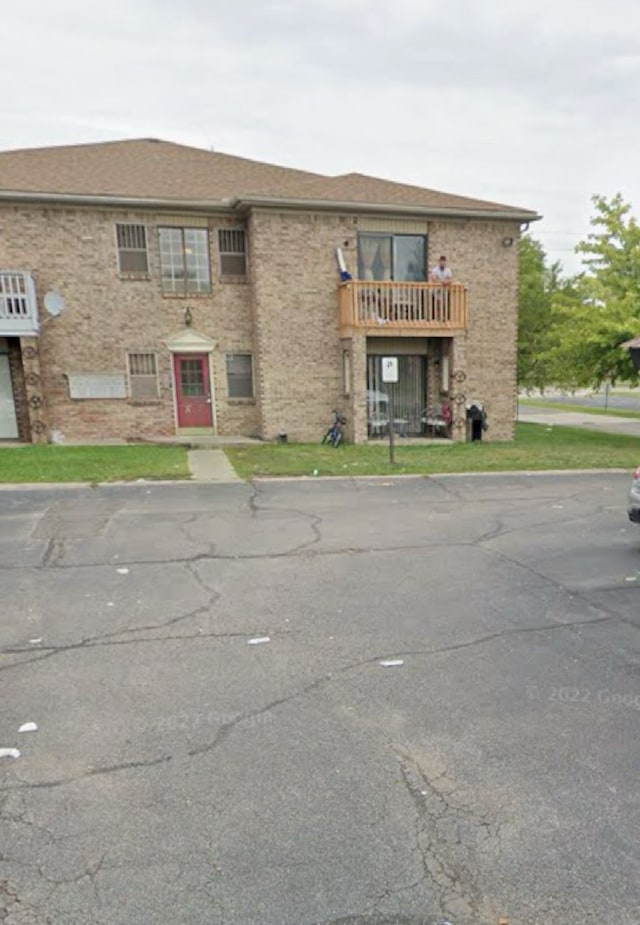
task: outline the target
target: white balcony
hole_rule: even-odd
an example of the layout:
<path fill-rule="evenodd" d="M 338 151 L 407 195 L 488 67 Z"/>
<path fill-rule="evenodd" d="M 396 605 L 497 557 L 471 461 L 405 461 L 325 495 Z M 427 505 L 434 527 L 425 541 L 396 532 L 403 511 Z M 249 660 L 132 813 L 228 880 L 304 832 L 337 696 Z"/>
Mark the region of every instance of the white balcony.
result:
<path fill-rule="evenodd" d="M 7 336 L 34 335 L 38 333 L 38 316 L 35 285 L 34 281 L 30 273 L 19 271 L 8 271 L 0 270 L 0 336 Z"/>

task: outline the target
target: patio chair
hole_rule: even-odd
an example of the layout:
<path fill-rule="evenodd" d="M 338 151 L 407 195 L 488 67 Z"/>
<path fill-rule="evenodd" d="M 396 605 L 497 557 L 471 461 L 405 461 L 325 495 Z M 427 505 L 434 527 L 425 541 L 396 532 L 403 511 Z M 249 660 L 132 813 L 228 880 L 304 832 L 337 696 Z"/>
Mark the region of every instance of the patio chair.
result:
<path fill-rule="evenodd" d="M 382 435 L 387 431 L 389 426 L 389 418 L 386 413 L 378 411 L 372 411 L 369 415 L 368 420 L 369 436 Z"/>
<path fill-rule="evenodd" d="M 445 437 L 449 437 L 449 422 L 442 413 L 442 409 L 438 408 L 437 410 L 433 411 L 429 409 L 425 409 L 421 417 L 421 422 L 427 433 L 431 430 L 434 435 L 439 435 Z"/>

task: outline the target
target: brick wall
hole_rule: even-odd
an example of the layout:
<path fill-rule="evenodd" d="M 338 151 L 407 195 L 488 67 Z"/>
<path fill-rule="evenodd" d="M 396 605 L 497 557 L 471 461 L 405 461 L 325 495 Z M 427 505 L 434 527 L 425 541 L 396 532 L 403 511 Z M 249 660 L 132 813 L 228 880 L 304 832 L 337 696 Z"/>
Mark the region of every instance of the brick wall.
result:
<path fill-rule="evenodd" d="M 487 410 L 489 429 L 484 438 L 499 441 L 512 439 L 517 405 L 516 360 L 517 346 L 518 224 L 505 222 L 461 221 L 431 223 L 429 227 L 429 261 L 432 266 L 440 254 L 446 255 L 455 280 L 468 286 L 469 327 L 466 336 L 455 338 L 453 368 L 466 372 L 466 380 L 456 385 L 457 393 L 469 399 L 481 401 Z M 513 246 L 505 247 L 502 242 L 505 237 L 514 238 Z"/>
<path fill-rule="evenodd" d="M 212 294 L 166 297 L 161 292 L 157 225 L 180 224 L 180 218 L 151 213 L 88 209 L 21 207 L 0 207 L 0 266 L 32 271 L 36 282 L 42 324 L 39 345 L 48 434 L 55 431 L 71 440 L 106 438 L 148 438 L 176 433 L 170 353 L 165 345 L 185 328 L 184 309 L 191 307 L 193 329 L 216 342 L 213 359 L 217 425 L 220 434 L 249 433 L 258 430 L 257 406 L 253 402 L 234 403 L 227 400 L 225 357 L 226 352 L 254 352 L 248 281 L 222 281 L 219 277 L 216 228 L 229 222 L 225 216 L 209 216 Z M 69 399 L 68 375 L 76 373 L 126 374 L 126 351 L 159 351 L 160 400 L 142 405 L 125 400 Z M 150 279 L 126 279 L 119 276 L 114 223 L 137 222 L 147 225 Z M 52 289 L 64 296 L 65 308 L 57 318 L 48 318 L 42 307 L 43 295 Z M 184 226 L 203 223 L 186 215 L 182 218 Z"/>
<path fill-rule="evenodd" d="M 249 270 L 246 280 L 224 281 L 219 276 L 216 227 L 239 222 L 222 215 L 192 217 L 130 211 L 0 206 L 0 266 L 34 272 L 40 306 L 47 290 L 59 291 L 66 303 L 58 318 L 48 318 L 41 307 L 39 354 L 47 434 L 57 431 L 70 441 L 110 438 L 149 438 L 176 433 L 170 354 L 167 345 L 185 330 L 185 307 L 192 312 L 192 330 L 215 343 L 212 356 L 216 421 L 219 434 L 259 435 L 269 440 L 284 432 L 293 440 L 318 440 L 328 425 L 332 407 L 344 408 L 349 418 L 349 436 L 366 440 L 366 340 L 360 334 L 347 341 L 339 339 L 336 248 L 341 247 L 351 273 L 357 275 L 357 218 L 351 215 L 255 209 L 248 220 Z M 469 288 L 469 334 L 453 339 L 450 371 L 463 370 L 465 379 L 454 386 L 458 397 L 481 400 L 487 407 L 490 439 L 506 440 L 512 437 L 516 400 L 517 246 L 503 247 L 503 237 L 519 235 L 515 222 L 437 221 L 427 224 L 430 266 L 445 252 L 455 278 Z M 157 226 L 203 224 L 210 229 L 211 294 L 180 297 L 162 295 Z M 158 352 L 160 397 L 156 403 L 135 404 L 127 399 L 69 399 L 69 374 L 126 374 L 126 352 Z M 149 279 L 140 280 L 119 278 L 114 223 L 143 222 L 148 229 Z M 238 401 L 227 397 L 226 353 L 252 353 L 254 360 L 255 401 Z M 343 351 L 349 350 L 351 380 L 347 397 L 343 380 Z"/>
<path fill-rule="evenodd" d="M 307 213 L 254 211 L 250 221 L 253 268 L 253 306 L 261 396 L 262 436 L 269 440 L 284 431 L 292 440 L 318 441 L 331 420 L 331 409 L 345 406 L 343 378 L 343 344 L 339 339 L 337 290 L 339 278 L 334 250 L 346 241 L 355 242 L 353 220 L 346 216 Z M 355 250 L 352 242 L 345 250 Z"/>

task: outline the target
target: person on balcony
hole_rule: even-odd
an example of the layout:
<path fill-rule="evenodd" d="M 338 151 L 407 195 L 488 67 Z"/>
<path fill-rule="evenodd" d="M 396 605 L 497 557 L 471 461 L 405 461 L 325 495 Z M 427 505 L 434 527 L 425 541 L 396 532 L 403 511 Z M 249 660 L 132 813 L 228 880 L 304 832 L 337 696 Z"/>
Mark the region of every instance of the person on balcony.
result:
<path fill-rule="evenodd" d="M 450 294 L 449 290 L 452 280 L 452 271 L 447 265 L 447 259 L 445 255 L 440 256 L 437 264 L 431 269 L 430 276 L 430 281 L 437 284 L 441 288 L 434 291 L 432 300 L 433 320 L 442 322 L 450 320 Z"/>
<path fill-rule="evenodd" d="M 437 264 L 432 269 L 430 275 L 431 281 L 448 287 L 452 281 L 452 271 L 447 265 L 447 260 L 446 256 L 440 256 Z"/>

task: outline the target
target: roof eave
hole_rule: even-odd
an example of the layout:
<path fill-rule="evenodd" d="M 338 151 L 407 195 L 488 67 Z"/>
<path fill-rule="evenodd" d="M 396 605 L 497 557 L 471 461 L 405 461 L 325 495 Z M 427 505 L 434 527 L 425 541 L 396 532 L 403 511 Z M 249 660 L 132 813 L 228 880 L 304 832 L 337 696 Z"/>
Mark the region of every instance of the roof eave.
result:
<path fill-rule="evenodd" d="M 528 223 L 540 220 L 542 216 L 532 211 L 515 209 L 434 207 L 394 203 L 368 203 L 345 200 L 326 200 L 262 196 L 241 196 L 216 200 L 199 199 L 195 200 L 128 196 L 108 194 L 86 194 L 8 190 L 0 190 L 0 202 L 54 204 L 67 205 L 148 209 L 152 208 L 165 210 L 205 212 L 210 211 L 248 211 L 254 208 L 273 208 L 297 210 L 332 211 L 366 214 L 399 214 L 418 217 L 498 220 Z"/>
<path fill-rule="evenodd" d="M 542 216 L 532 211 L 515 209 L 484 209 L 441 207 L 429 207 L 404 204 L 374 203 L 334 200 L 321 200 L 258 196 L 233 198 L 229 203 L 239 211 L 262 207 L 269 208 L 287 208 L 296 210 L 311 209 L 318 211 L 337 211 L 353 213 L 389 213 L 425 217 L 472 218 L 482 218 L 496 220 L 507 220 L 524 223 L 540 220 Z"/>
<path fill-rule="evenodd" d="M 234 211 L 230 200 L 193 200 L 140 197 L 104 194 L 86 194 L 0 190 L 0 202 L 72 205 L 82 206 L 117 207 L 146 209 L 151 208 L 178 211 Z"/>

